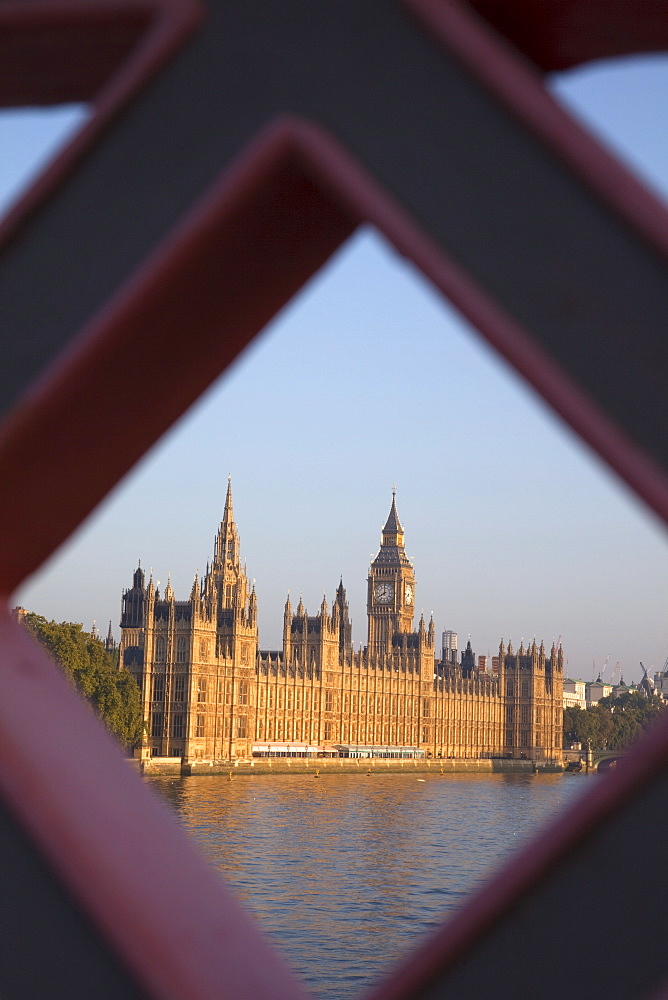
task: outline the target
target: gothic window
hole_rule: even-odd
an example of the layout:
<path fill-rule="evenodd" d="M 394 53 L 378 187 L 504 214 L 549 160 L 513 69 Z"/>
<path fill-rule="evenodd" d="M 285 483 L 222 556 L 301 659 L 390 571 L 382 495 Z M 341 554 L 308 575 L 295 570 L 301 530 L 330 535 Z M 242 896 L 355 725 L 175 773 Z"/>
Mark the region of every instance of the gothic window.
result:
<path fill-rule="evenodd" d="M 204 737 L 205 733 L 205 715 L 199 713 L 196 717 L 196 731 L 195 735 L 200 738 Z"/>
<path fill-rule="evenodd" d="M 328 690 L 325 693 L 325 711 L 332 711 L 332 703 L 333 701 L 332 692 Z"/>
<path fill-rule="evenodd" d="M 427 727 L 423 727 L 422 730 L 422 742 L 425 743 L 429 741 L 429 731 Z"/>
<path fill-rule="evenodd" d="M 237 738 L 241 739 L 246 738 L 247 734 L 247 720 L 246 716 L 239 716 L 237 720 Z"/>
<path fill-rule="evenodd" d="M 512 724 L 513 720 L 513 716 L 514 714 L 512 706 L 507 705 L 505 710 L 506 724 L 508 725 Z"/>
<path fill-rule="evenodd" d="M 157 636 L 155 644 L 155 660 L 158 662 L 164 662 L 166 658 L 166 642 L 164 636 Z"/>
<path fill-rule="evenodd" d="M 232 700 L 232 683 L 227 681 L 226 688 L 226 704 L 231 704 Z"/>
<path fill-rule="evenodd" d="M 522 697 L 529 697 L 529 680 L 522 680 L 521 685 L 521 693 Z"/>
<path fill-rule="evenodd" d="M 165 679 L 164 674 L 158 674 L 153 676 L 152 681 L 152 700 L 155 702 L 162 702 L 164 698 L 164 689 Z"/>
<path fill-rule="evenodd" d="M 507 746 L 513 746 L 513 729 L 506 729 L 506 733 L 505 744 Z"/>
<path fill-rule="evenodd" d="M 301 704 L 302 700 L 300 691 L 296 691 L 296 707 L 299 711 L 301 708 Z"/>
<path fill-rule="evenodd" d="M 521 730 L 520 737 L 520 747 L 529 747 L 529 734 L 528 730 Z"/>
<path fill-rule="evenodd" d="M 200 661 L 206 661 L 208 657 L 209 644 L 205 639 L 201 639 L 199 645 L 200 657 Z"/>
<path fill-rule="evenodd" d="M 278 691 L 278 707 L 281 708 L 283 707 L 284 697 L 284 693 L 282 689 Z"/>
<path fill-rule="evenodd" d="M 198 703 L 205 703 L 207 700 L 207 681 L 205 677 L 198 678 L 197 699 Z"/>
<path fill-rule="evenodd" d="M 425 698 L 423 701 L 423 717 L 429 717 L 430 713 L 430 708 L 429 699 Z"/>
<path fill-rule="evenodd" d="M 248 683 L 245 681 L 240 681 L 238 688 L 238 703 L 241 705 L 248 705 Z"/>
<path fill-rule="evenodd" d="M 163 734 L 163 726 L 164 718 L 163 713 L 153 713 L 151 723 L 151 736 L 154 738 L 160 738 Z"/>
<path fill-rule="evenodd" d="M 224 699 L 224 684 L 222 680 L 218 680 L 217 685 L 217 700 L 218 704 L 222 704 Z"/>
<path fill-rule="evenodd" d="M 123 654 L 123 661 L 124 665 L 129 667 L 133 666 L 137 666 L 141 667 L 143 664 L 143 651 L 138 645 L 134 645 L 125 647 Z"/>
<path fill-rule="evenodd" d="M 506 683 L 506 696 L 514 696 L 514 685 L 512 680 L 508 680 Z"/>
<path fill-rule="evenodd" d="M 183 738 L 185 734 L 184 731 L 184 714 L 178 714 L 173 716 L 172 725 L 172 736 L 175 738 Z"/>
<path fill-rule="evenodd" d="M 259 720 L 258 727 L 258 735 L 259 739 L 263 739 L 264 728 L 264 724 L 263 720 Z"/>
<path fill-rule="evenodd" d="M 260 707 L 264 707 L 265 701 L 265 693 L 264 688 L 260 688 L 259 693 L 259 705 Z"/>
<path fill-rule="evenodd" d="M 242 646 L 241 659 L 243 664 L 248 664 L 249 658 L 249 648 L 247 643 L 243 643 Z"/>
<path fill-rule="evenodd" d="M 183 674 L 176 674 L 174 680 L 174 702 L 183 702 L 187 699 L 185 697 L 186 687 L 186 676 Z"/>
<path fill-rule="evenodd" d="M 332 722 L 324 722 L 324 739 L 329 741 L 332 737 Z"/>
<path fill-rule="evenodd" d="M 522 724 L 529 724 L 531 720 L 530 717 L 530 706 L 524 704 L 521 709 L 521 720 Z"/>

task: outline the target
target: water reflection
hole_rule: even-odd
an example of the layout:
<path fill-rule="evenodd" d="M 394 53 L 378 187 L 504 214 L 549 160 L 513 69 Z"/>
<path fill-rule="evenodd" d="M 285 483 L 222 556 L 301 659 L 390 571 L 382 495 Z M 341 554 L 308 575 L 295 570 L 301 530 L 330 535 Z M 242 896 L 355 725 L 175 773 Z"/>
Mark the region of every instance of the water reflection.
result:
<path fill-rule="evenodd" d="M 149 779 L 171 805 L 208 858 L 225 877 L 316 995 L 331 1000 L 352 997 L 374 980 L 420 936 L 436 925 L 515 848 L 592 780 L 579 776 L 543 775 L 426 775 L 422 782 L 413 775 L 328 775 L 316 781 L 311 775 L 237 777 L 231 781 L 221 776 Z"/>

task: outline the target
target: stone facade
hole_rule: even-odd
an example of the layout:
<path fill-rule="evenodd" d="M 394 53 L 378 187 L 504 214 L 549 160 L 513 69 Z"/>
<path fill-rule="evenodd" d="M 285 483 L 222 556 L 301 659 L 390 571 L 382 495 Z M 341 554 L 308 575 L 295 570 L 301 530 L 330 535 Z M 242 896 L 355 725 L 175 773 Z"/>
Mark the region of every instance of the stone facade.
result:
<path fill-rule="evenodd" d="M 367 747 L 379 754 L 439 758 L 474 758 L 502 756 L 539 761 L 559 759 L 562 745 L 562 651 L 532 644 L 515 652 L 501 644 L 494 671 L 481 670 L 469 642 L 458 663 L 454 651 L 446 658 L 436 657 L 434 623 L 421 620 L 414 632 L 415 577 L 404 549 L 404 535 L 394 499 L 368 579 L 368 640 L 365 648 L 354 652 L 345 590 L 341 581 L 330 608 L 325 598 L 317 615 L 309 616 L 301 601 L 293 611 L 289 598 L 285 606 L 282 650 L 258 649 L 257 599 L 242 567 L 229 485 L 223 516 L 215 541 L 213 560 L 200 584 L 196 575 L 188 601 L 176 601 L 169 581 L 162 597 L 140 567 L 134 573 L 133 586 L 122 595 L 120 666 L 131 671 L 141 689 L 146 723 L 146 752 L 156 756 L 218 761 L 270 752 L 361 755 Z"/>

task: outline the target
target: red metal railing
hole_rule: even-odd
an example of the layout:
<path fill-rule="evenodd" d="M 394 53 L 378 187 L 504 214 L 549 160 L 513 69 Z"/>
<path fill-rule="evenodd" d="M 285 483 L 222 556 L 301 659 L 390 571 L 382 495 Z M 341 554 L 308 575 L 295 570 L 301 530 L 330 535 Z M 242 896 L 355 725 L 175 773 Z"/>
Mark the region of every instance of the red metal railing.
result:
<path fill-rule="evenodd" d="M 498 31 L 545 69 L 621 50 L 658 48 L 668 41 L 662 4 L 557 4 L 509 4 L 475 4 L 497 31 L 465 5 L 443 0 L 339 0 L 336 6 L 291 0 L 234 2 L 33 0 L 0 6 L 0 102 L 94 101 L 95 115 L 0 228 L 0 299 L 6 330 L 0 445 L 0 588 L 5 598 L 48 557 L 141 455 L 205 388 L 362 220 L 373 223 L 423 271 L 660 515 L 668 513 L 664 405 L 667 212 L 549 99 L 536 72 Z M 0 832 L 6 869 L 20 852 L 38 910 L 78 926 L 62 945 L 70 964 L 46 963 L 41 982 L 31 978 L 40 943 L 32 927 L 0 962 L 0 992 L 6 997 L 87 994 L 181 998 L 300 996 L 302 991 L 247 917 L 134 775 L 56 669 L 4 612 L 0 622 L 2 660 L 0 710 Z M 653 735 L 606 784 L 546 833 L 372 995 L 378 1000 L 424 996 L 476 996 L 489 989 L 502 996 L 646 996 L 660 989 L 668 970 L 662 947 L 606 949 L 606 933 L 621 922 L 640 941 L 663 932 L 661 860 L 646 853 L 647 830 L 665 823 L 667 728 Z M 529 277 L 522 289 L 498 271 L 495 250 L 503 239 Z M 246 67 L 260 51 L 272 86 L 254 86 Z M 491 142 L 502 143 L 509 177 L 485 166 Z M 10 912 L 25 883 L 8 877 L 0 909 Z M 622 868 L 630 856 L 632 880 L 611 892 L 610 870 Z M 504 229 L 498 203 L 533 226 Z M 643 378 L 647 404 L 638 416 L 634 379 Z M 569 253 L 559 255 L 544 234 L 556 228 Z M 423 170 L 427 161 L 446 180 L 433 186 Z M 569 18 L 572 34 L 561 34 L 555 12 Z M 562 933 L 570 925 L 566 980 Z M 483 163 L 484 191 L 471 165 Z M 576 307 L 560 310 L 567 292 Z M 612 10 L 617 28 L 605 35 Z"/>

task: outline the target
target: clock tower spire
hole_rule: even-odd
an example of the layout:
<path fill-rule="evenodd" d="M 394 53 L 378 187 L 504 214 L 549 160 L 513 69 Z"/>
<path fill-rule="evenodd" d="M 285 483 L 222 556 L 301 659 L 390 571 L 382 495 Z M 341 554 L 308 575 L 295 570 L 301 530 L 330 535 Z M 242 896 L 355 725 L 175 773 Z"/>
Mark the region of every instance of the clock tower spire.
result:
<path fill-rule="evenodd" d="M 412 632 L 414 608 L 415 580 L 412 566 L 404 550 L 404 532 L 396 508 L 396 495 L 393 489 L 391 509 L 381 535 L 381 546 L 378 554 L 371 565 L 368 580 L 368 647 L 370 652 L 390 651 L 394 635 Z"/>

